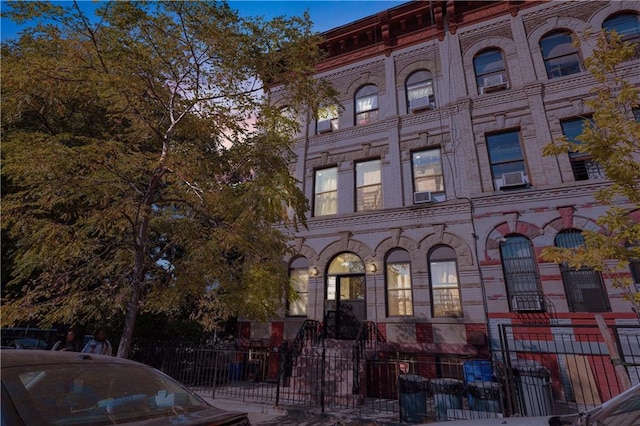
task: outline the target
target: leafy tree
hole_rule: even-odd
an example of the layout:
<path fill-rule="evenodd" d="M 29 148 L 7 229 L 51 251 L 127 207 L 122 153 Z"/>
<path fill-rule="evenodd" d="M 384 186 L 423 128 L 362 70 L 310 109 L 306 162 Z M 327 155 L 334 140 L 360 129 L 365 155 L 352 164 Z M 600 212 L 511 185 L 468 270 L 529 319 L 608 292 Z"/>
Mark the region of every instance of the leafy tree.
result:
<path fill-rule="evenodd" d="M 640 295 L 634 287 L 631 279 L 621 276 L 620 272 L 628 272 L 630 259 L 640 259 L 640 224 L 632 220 L 630 213 L 640 209 L 640 123 L 629 116 L 632 109 L 640 106 L 640 92 L 638 87 L 625 80 L 622 64 L 633 58 L 638 51 L 636 44 L 622 41 L 621 36 L 614 32 L 609 33 L 601 32 L 597 38 L 597 44 L 592 56 L 585 60 L 586 67 L 597 83 L 591 90 L 593 96 L 585 100 L 585 104 L 593 113 L 591 120 L 586 120 L 582 132 L 575 143 L 563 138 L 545 146 L 543 153 L 548 156 L 565 154 L 569 151 L 587 153 L 597 162 L 611 183 L 595 193 L 596 201 L 612 207 L 596 221 L 607 231 L 603 233 L 587 230 L 583 231 L 586 246 L 572 249 L 550 247 L 543 250 L 542 257 L 546 260 L 565 264 L 573 268 L 589 267 L 602 272 L 610 277 L 615 285 L 623 289 L 636 310 L 640 305 Z"/>
<path fill-rule="evenodd" d="M 13 2 L 5 15 L 19 21 L 40 21 L 18 39 L 2 45 L 2 130 L 3 228 L 11 242 L 12 276 L 4 289 L 2 322 L 15 323 L 29 317 L 41 319 L 41 324 L 87 322 L 99 323 L 125 317 L 117 356 L 128 356 L 137 316 L 142 312 L 170 314 L 197 305 L 190 315 L 211 330 L 218 319 L 234 315 L 263 319 L 275 314 L 286 294 L 291 291 L 282 258 L 288 247 L 288 232 L 303 222 L 308 202 L 289 173 L 296 122 L 279 107 L 285 104 L 299 115 L 335 94 L 328 83 L 312 78 L 314 66 L 321 57 L 308 16 L 267 20 L 260 18 L 242 19 L 224 2 L 107 2 L 96 11 L 98 20 L 90 20 L 75 2 L 67 7 L 45 2 Z M 277 96 L 262 83 L 278 84 Z"/>

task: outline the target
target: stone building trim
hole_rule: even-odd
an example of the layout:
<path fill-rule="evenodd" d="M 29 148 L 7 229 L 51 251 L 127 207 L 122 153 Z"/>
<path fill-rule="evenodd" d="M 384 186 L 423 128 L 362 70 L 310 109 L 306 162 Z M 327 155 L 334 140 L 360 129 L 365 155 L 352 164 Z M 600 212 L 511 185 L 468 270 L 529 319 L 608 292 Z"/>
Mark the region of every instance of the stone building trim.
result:
<path fill-rule="evenodd" d="M 319 253 L 317 266 L 321 271 L 325 271 L 327 266 L 335 256 L 341 253 L 350 252 L 359 256 L 364 262 L 371 257 L 373 250 L 363 243 L 357 240 L 351 239 L 351 232 L 346 232 L 341 235 L 340 239 L 329 244 Z"/>
<path fill-rule="evenodd" d="M 500 249 L 500 243 L 508 236 L 514 234 L 519 234 L 524 236 L 531 240 L 534 247 L 540 246 L 536 241 L 541 239 L 545 233 L 543 229 L 532 223 L 520 220 L 517 213 L 508 213 L 505 221 L 495 226 L 488 234 L 485 244 L 485 261 L 501 262 Z"/>
<path fill-rule="evenodd" d="M 419 242 L 419 246 L 422 250 L 423 248 L 425 259 L 429 250 L 437 245 L 447 245 L 456 251 L 458 267 L 469 267 L 474 265 L 472 250 L 464 239 L 452 233 L 444 231 L 444 224 L 442 228 L 434 227 L 434 232 L 423 239 Z"/>

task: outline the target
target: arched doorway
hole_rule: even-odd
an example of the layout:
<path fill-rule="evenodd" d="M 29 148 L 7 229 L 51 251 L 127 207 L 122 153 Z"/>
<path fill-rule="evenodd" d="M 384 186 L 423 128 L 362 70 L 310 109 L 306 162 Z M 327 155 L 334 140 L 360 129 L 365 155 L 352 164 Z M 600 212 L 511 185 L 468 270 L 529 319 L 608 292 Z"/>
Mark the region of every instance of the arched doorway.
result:
<path fill-rule="evenodd" d="M 356 338 L 362 321 L 366 320 L 366 303 L 365 266 L 360 257 L 352 253 L 342 253 L 335 257 L 331 262 L 327 271 L 325 301 L 325 324 L 327 337 L 337 339 L 352 340 Z"/>

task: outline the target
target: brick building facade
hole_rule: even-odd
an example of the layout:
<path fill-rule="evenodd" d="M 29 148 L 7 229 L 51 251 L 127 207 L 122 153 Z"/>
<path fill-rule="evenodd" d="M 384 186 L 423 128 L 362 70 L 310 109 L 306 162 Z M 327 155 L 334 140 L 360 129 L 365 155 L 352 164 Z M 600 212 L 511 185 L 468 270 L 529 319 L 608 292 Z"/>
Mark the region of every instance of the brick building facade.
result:
<path fill-rule="evenodd" d="M 296 143 L 298 159 L 291 170 L 310 202 L 308 228 L 297 233 L 292 243 L 295 254 L 286 259 L 300 297 L 269 323 L 240 322 L 240 342 L 272 347 L 294 339 L 305 319 L 320 321 L 329 337 L 354 340 L 359 324 L 372 321 L 386 341 L 400 351 L 479 356 L 499 346 L 496 325 L 551 316 L 560 324 L 592 322 L 598 313 L 614 324 L 639 320 L 612 281 L 593 271 L 570 271 L 540 259 L 540 251 L 546 246 L 574 246 L 582 243 L 580 230 L 599 229 L 595 219 L 609 208 L 595 203 L 593 192 L 609 183 L 590 158 L 569 154 L 544 158 L 542 146 L 563 135 L 571 138 L 590 113 L 583 103 L 595 81 L 582 64 L 592 51 L 597 30 L 614 28 L 631 40 L 640 38 L 640 3 L 632 1 L 549 2 L 545 1 L 418 1 L 410 2 L 324 33 L 328 58 L 318 67 L 318 77 L 329 79 L 339 91 L 342 110 L 328 104 L 315 119 L 306 121 Z M 621 68 L 627 80 L 640 85 L 640 59 L 634 59 Z M 575 37 L 583 41 L 578 48 L 572 44 Z"/>

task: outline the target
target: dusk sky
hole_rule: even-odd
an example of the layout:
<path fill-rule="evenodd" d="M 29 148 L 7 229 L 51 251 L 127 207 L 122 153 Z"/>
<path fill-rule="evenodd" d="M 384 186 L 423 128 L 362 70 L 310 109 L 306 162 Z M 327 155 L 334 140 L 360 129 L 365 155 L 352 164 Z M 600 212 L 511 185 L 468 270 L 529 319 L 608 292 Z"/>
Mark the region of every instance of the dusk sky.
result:
<path fill-rule="evenodd" d="M 264 0 L 260 1 L 246 0 L 229 1 L 230 6 L 244 16 L 263 16 L 268 19 L 281 15 L 287 15 L 291 16 L 300 15 L 308 9 L 315 30 L 323 32 L 346 24 L 407 2 L 408 0 L 399 1 L 391 0 L 363 0 L 359 1 L 345 0 L 313 0 L 309 1 L 287 0 Z M 16 37 L 21 29 L 8 19 L 2 18 L 1 23 L 1 30 L 2 40 Z M 97 7 L 98 2 L 88 1 L 79 2 L 85 5 L 88 13 Z M 2 9 L 6 6 L 5 1 L 1 1 Z M 67 2 L 55 2 L 59 3 L 69 3 Z"/>

